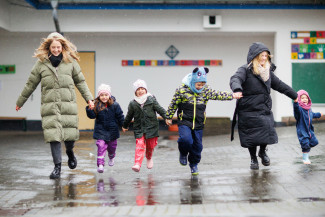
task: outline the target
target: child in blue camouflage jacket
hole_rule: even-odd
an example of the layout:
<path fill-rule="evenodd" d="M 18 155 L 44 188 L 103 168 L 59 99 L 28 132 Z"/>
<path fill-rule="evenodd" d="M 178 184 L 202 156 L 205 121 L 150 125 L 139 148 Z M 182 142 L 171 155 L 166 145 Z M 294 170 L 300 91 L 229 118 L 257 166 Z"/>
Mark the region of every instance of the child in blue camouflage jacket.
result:
<path fill-rule="evenodd" d="M 165 115 L 169 118 L 169 125 L 174 114 L 177 109 L 178 125 L 179 135 L 178 142 L 178 146 L 180 154 L 179 161 L 181 165 L 186 166 L 188 159 L 192 175 L 198 175 L 198 170 L 197 166 L 201 159 L 201 153 L 203 148 L 202 143 L 202 138 L 205 121 L 205 115 L 206 105 L 209 100 L 231 100 L 238 97 L 230 92 L 216 91 L 210 88 L 210 86 L 206 84 L 207 80 L 207 74 L 210 70 L 205 67 L 203 67 L 193 69 L 193 72 L 184 77 L 182 84 L 176 91 Z"/>

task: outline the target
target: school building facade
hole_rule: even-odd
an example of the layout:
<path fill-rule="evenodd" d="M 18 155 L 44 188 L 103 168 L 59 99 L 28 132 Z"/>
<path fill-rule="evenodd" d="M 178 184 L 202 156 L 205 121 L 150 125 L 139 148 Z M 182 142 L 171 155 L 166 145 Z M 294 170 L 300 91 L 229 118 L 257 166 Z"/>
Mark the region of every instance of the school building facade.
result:
<path fill-rule="evenodd" d="M 246 63 L 248 48 L 254 42 L 262 42 L 268 46 L 273 56 L 272 60 L 277 66 L 276 75 L 284 82 L 298 90 L 304 88 L 311 92 L 311 99 L 315 98 L 313 110 L 325 113 L 325 66 L 325 24 L 325 5 L 264 5 L 254 4 L 244 5 L 200 4 L 177 4 L 117 4 L 105 4 L 101 8 L 100 4 L 62 5 L 57 10 L 57 23 L 64 35 L 76 45 L 81 55 L 81 65 L 89 86 L 94 95 L 98 86 L 102 83 L 109 84 L 115 97 L 126 115 L 128 102 L 134 98 L 132 83 L 139 77 L 147 82 L 148 91 L 154 95 L 162 106 L 167 109 L 175 90 L 181 83 L 182 78 L 197 66 L 209 67 L 208 84 L 215 90 L 230 91 L 229 82 L 230 78 L 240 66 Z M 42 1 L 26 1 L 22 5 L 9 0 L 0 2 L 0 68 L 0 113 L 2 118 L 24 117 L 28 121 L 40 122 L 40 107 L 41 97 L 40 85 L 19 112 L 15 112 L 15 103 L 29 76 L 36 59 L 32 57 L 35 50 L 40 44 L 42 38 L 46 38 L 49 33 L 56 31 L 51 8 L 45 4 L 41 7 Z M 284 117 L 293 116 L 292 100 L 276 91 L 272 91 L 274 117 L 276 122 L 281 122 Z M 235 101 L 209 101 L 206 113 L 208 118 L 217 117 L 225 117 L 231 119 L 235 108 Z M 84 107 L 86 103 L 80 105 L 81 122 L 86 119 Z M 86 121 L 80 129 L 91 129 L 93 125 Z"/>

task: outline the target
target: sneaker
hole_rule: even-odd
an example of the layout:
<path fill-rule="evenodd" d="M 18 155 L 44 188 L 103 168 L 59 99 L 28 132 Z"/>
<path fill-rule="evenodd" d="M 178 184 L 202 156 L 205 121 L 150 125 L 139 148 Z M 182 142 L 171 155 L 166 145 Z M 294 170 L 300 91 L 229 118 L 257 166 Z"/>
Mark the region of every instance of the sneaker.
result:
<path fill-rule="evenodd" d="M 254 170 L 258 170 L 259 168 L 259 166 L 257 158 L 256 157 L 251 159 L 250 169 Z"/>
<path fill-rule="evenodd" d="M 303 163 L 306 164 L 311 164 L 311 160 L 310 162 L 308 153 L 303 153 Z"/>
<path fill-rule="evenodd" d="M 114 158 L 110 159 L 109 158 L 108 165 L 110 166 L 114 166 Z"/>
<path fill-rule="evenodd" d="M 194 175 L 198 175 L 199 173 L 197 166 L 198 165 L 193 165 L 195 166 L 190 166 L 191 170 L 191 174 Z"/>
<path fill-rule="evenodd" d="M 179 161 L 182 166 L 186 166 L 187 164 L 187 156 L 185 155 L 183 155 L 180 153 Z"/>
<path fill-rule="evenodd" d="M 147 159 L 147 167 L 148 169 L 152 169 L 153 167 L 153 159 L 151 158 L 152 159 Z"/>
<path fill-rule="evenodd" d="M 140 165 L 136 164 L 132 167 L 132 169 L 133 171 L 138 172 L 140 171 Z"/>
<path fill-rule="evenodd" d="M 269 166 L 270 164 L 270 160 L 267 154 L 266 155 L 266 150 L 263 152 L 261 152 L 261 149 L 258 154 L 258 155 L 261 159 L 262 164 L 265 166 Z"/>
<path fill-rule="evenodd" d="M 97 170 L 99 174 L 100 173 L 103 173 L 104 171 L 104 166 L 103 165 L 99 165 Z"/>

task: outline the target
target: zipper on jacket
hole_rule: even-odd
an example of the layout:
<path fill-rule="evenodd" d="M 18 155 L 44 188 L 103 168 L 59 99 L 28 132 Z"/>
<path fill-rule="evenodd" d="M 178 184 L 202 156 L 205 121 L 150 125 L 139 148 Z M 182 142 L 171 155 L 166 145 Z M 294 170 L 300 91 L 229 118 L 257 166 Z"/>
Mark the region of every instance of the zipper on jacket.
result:
<path fill-rule="evenodd" d="M 192 129 L 194 130 L 195 126 L 196 110 L 196 93 L 194 93 L 194 100 L 193 98 L 194 102 L 193 117 L 193 125 Z"/>
<path fill-rule="evenodd" d="M 204 112 L 204 123 L 203 123 L 205 126 L 206 118 L 206 112 Z"/>
<path fill-rule="evenodd" d="M 308 109 L 308 113 L 309 125 L 309 133 L 311 139 L 310 126 L 310 116 L 309 111 Z"/>

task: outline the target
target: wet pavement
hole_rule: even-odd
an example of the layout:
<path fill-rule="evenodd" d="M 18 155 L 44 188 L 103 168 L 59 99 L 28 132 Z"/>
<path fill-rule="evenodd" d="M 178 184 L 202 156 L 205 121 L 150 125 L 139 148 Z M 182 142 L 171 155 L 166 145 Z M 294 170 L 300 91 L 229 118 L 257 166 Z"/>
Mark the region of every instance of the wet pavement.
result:
<path fill-rule="evenodd" d="M 240 147 L 238 137 L 231 143 L 229 135 L 209 136 L 203 138 L 204 147 L 201 162 L 198 167 L 200 172 L 198 176 L 192 177 L 188 166 L 181 166 L 178 162 L 178 151 L 175 137 L 159 136 L 158 146 L 154 153 L 154 167 L 151 171 L 147 169 L 145 159 L 139 173 L 135 173 L 131 169 L 134 159 L 135 140 L 131 134 L 123 135 L 118 141 L 117 153 L 114 166 L 110 167 L 106 164 L 104 174 L 98 174 L 96 170 L 96 149 L 95 142 L 90 133 L 83 133 L 75 149 L 78 161 L 78 167 L 74 170 L 70 170 L 67 165 L 67 157 L 63 148 L 63 162 L 61 180 L 49 180 L 49 175 L 53 168 L 50 146 L 44 143 L 42 133 L 38 132 L 10 132 L 0 131 L 0 216 L 34 216 L 38 217 L 55 216 L 133 216 L 283 216 L 325 216 L 325 123 L 315 123 L 316 136 L 321 144 L 311 150 L 310 157 L 312 165 L 302 165 L 300 147 L 296 136 L 295 127 L 285 127 L 277 128 L 279 139 L 279 144 L 268 146 L 268 154 L 271 159 L 271 166 L 265 168 L 260 162 L 260 169 L 252 172 L 249 168 L 250 161 L 248 151 Z"/>

